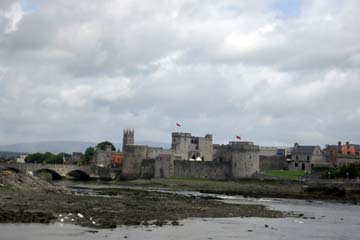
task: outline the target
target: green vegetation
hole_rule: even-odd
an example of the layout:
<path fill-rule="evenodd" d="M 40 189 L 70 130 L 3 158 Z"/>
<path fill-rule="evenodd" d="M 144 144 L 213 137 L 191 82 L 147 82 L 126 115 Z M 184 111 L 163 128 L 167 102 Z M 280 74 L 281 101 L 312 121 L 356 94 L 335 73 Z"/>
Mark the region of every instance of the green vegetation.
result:
<path fill-rule="evenodd" d="M 85 151 L 85 153 L 80 160 L 80 162 L 76 164 L 84 165 L 86 165 L 90 164 L 90 163 L 94 156 L 95 152 L 95 148 L 91 147 L 88 147 Z"/>
<path fill-rule="evenodd" d="M 305 175 L 305 172 L 300 170 L 270 170 L 265 172 L 265 175 L 273 177 L 277 177 L 286 178 L 294 180 L 298 180 L 301 177 Z"/>
<path fill-rule="evenodd" d="M 101 150 L 106 150 L 106 147 L 110 145 L 111 146 L 111 150 L 114 151 L 116 150 L 115 146 L 110 142 L 109 141 L 105 141 L 100 143 L 95 147 Z"/>
<path fill-rule="evenodd" d="M 360 165 L 351 164 L 349 165 L 338 168 L 332 169 L 323 169 L 321 173 L 321 177 L 324 178 L 329 178 L 333 179 L 338 178 L 346 178 L 353 179 L 359 177 L 360 177 Z"/>
<path fill-rule="evenodd" d="M 49 152 L 45 152 L 47 153 L 38 153 L 30 154 L 26 157 L 25 162 L 30 163 L 38 163 L 57 164 L 61 164 L 64 162 L 63 157 L 68 154 L 62 153 L 56 155 Z"/>

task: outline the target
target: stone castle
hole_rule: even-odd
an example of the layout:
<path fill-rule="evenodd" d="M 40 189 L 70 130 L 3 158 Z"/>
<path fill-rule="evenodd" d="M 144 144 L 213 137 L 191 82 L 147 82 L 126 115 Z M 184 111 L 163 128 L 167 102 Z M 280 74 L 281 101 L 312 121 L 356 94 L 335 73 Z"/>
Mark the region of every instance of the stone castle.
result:
<path fill-rule="evenodd" d="M 123 156 L 122 177 L 127 178 L 150 178 L 177 177 L 196 178 L 225 179 L 248 178 L 259 172 L 259 146 L 255 145 L 251 142 L 231 142 L 225 145 L 214 145 L 212 135 L 208 134 L 203 137 L 192 136 L 191 133 L 172 132 L 172 144 L 170 149 L 166 149 L 159 147 L 152 147 L 144 145 L 136 145 L 134 139 L 134 130 L 126 129 L 123 133 L 123 145 L 122 152 Z"/>

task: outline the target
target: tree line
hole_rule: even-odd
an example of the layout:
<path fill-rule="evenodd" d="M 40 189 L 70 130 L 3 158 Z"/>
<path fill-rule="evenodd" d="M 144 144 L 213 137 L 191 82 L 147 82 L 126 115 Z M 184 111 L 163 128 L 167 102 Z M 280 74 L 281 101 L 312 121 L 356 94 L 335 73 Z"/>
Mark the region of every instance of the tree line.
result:
<path fill-rule="evenodd" d="M 71 164 L 84 165 L 90 164 L 95 154 L 95 148 L 93 147 L 88 147 L 85 151 L 83 155 L 81 156 L 80 160 L 76 160 L 72 159 L 72 155 L 65 153 L 54 154 L 49 152 L 43 153 L 38 153 L 30 154 L 26 157 L 25 162 L 30 163 L 34 163 L 55 164 L 59 164 L 68 163 L 67 160 L 71 158 Z M 98 144 L 97 144 L 96 148 L 102 150 L 106 150 L 109 146 L 111 150 L 112 151 L 116 151 L 116 148 L 111 142 L 105 141 Z"/>
<path fill-rule="evenodd" d="M 85 165 L 90 164 L 91 161 L 94 156 L 95 150 L 93 147 L 88 147 L 85 151 L 85 153 L 81 156 L 80 160 L 72 160 L 72 155 L 67 153 L 63 153 L 55 154 L 49 152 L 43 153 L 38 153 L 30 154 L 25 158 L 25 162 L 28 163 L 34 163 L 55 164 L 62 164 L 66 163 L 66 160 L 71 159 L 71 163 L 77 165 Z"/>
<path fill-rule="evenodd" d="M 349 164 L 338 168 L 330 169 L 326 169 L 322 170 L 321 175 L 322 178 L 329 178 L 333 179 L 336 178 L 340 178 L 347 179 L 345 178 L 353 179 L 359 177 L 360 177 L 360 165 L 353 164 Z"/>

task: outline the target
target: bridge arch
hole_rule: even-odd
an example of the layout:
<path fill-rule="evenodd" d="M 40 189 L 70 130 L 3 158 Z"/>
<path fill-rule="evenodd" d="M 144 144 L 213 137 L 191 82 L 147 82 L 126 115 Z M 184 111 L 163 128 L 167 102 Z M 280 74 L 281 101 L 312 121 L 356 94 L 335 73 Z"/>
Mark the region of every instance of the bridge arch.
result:
<path fill-rule="evenodd" d="M 71 178 L 75 180 L 90 180 L 90 178 L 89 174 L 84 171 L 79 169 L 74 169 L 76 170 L 73 170 L 67 173 L 67 177 L 68 176 Z"/>
<path fill-rule="evenodd" d="M 60 180 L 62 179 L 61 175 L 57 172 L 51 169 L 47 168 L 41 168 L 43 169 L 38 169 L 33 172 L 34 177 L 35 176 L 40 176 L 41 178 L 42 173 L 49 174 L 51 176 L 51 180 Z"/>
<path fill-rule="evenodd" d="M 20 173 L 23 172 L 19 169 L 14 167 L 1 167 L 0 170 L 0 172 L 8 170 L 12 171 L 16 173 Z"/>

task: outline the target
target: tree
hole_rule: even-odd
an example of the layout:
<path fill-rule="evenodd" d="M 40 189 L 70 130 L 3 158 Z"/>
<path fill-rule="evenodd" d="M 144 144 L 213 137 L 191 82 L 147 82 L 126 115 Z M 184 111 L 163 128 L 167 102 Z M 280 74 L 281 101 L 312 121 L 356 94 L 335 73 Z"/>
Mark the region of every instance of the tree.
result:
<path fill-rule="evenodd" d="M 84 162 L 83 160 L 84 164 L 89 164 L 93 158 L 94 157 L 95 149 L 92 147 L 88 147 L 85 151 L 84 158 L 83 156 Z"/>
<path fill-rule="evenodd" d="M 40 153 L 30 154 L 26 157 L 25 162 L 30 163 L 38 163 L 55 164 L 62 164 L 63 162 L 63 154 L 54 155 L 53 153 L 47 152 L 45 153 Z"/>
<path fill-rule="evenodd" d="M 26 157 L 25 162 L 30 163 L 43 163 L 45 161 L 45 157 L 44 154 L 40 153 L 33 153 L 35 154 L 30 154 Z"/>
<path fill-rule="evenodd" d="M 100 143 L 95 147 L 101 150 L 106 150 L 107 146 L 111 146 L 111 150 L 114 151 L 116 150 L 115 146 L 110 142 L 109 141 L 105 141 Z"/>

